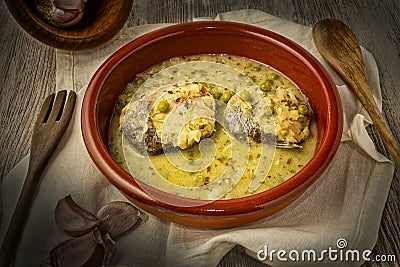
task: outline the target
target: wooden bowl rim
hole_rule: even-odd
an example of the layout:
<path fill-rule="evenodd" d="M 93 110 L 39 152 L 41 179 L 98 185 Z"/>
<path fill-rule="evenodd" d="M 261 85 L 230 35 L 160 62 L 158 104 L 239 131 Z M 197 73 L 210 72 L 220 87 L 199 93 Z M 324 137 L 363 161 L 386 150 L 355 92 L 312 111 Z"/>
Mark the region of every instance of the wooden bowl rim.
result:
<path fill-rule="evenodd" d="M 113 23 L 104 24 L 107 25 L 100 29 L 95 29 L 93 23 L 82 29 L 79 28 L 79 24 L 73 27 L 64 29 L 55 27 L 39 18 L 35 14 L 28 5 L 25 0 L 5 0 L 6 5 L 16 22 L 32 37 L 45 44 L 52 47 L 64 50 L 72 51 L 87 50 L 100 46 L 114 37 L 122 28 L 129 16 L 133 5 L 133 0 L 121 0 L 105 1 L 106 7 L 102 13 L 106 14 L 110 18 L 112 18 Z M 115 10 L 107 9 L 107 6 L 114 6 Z"/>

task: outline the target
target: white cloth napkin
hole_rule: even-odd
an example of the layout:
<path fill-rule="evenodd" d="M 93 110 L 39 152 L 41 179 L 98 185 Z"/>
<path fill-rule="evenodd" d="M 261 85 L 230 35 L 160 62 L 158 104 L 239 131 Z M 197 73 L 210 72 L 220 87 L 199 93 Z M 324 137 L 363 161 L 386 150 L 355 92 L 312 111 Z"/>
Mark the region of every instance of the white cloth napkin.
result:
<path fill-rule="evenodd" d="M 323 250 L 342 248 L 361 251 L 374 248 L 382 213 L 393 175 L 394 169 L 390 161 L 377 152 L 365 129 L 368 123 L 361 105 L 350 92 L 347 87 L 321 58 L 312 41 L 310 27 L 283 20 L 257 10 L 242 10 L 219 14 L 215 20 L 237 21 L 251 24 L 274 31 L 291 39 L 310 51 L 327 69 L 332 76 L 338 88 L 344 108 L 345 119 L 342 140 L 337 154 L 325 173 L 296 201 L 283 210 L 267 218 L 246 226 L 220 230 L 208 230 L 191 228 L 163 221 L 150 215 L 148 220 L 117 240 L 117 251 L 112 263 L 116 265 L 133 266 L 215 266 L 228 251 L 238 244 L 246 248 L 248 253 L 256 258 L 261 250 L 274 250 L 297 251 L 301 254 L 304 250 L 314 250 L 317 254 Z M 80 129 L 80 108 L 86 84 L 97 68 L 110 54 L 127 42 L 149 31 L 166 26 L 166 24 L 157 24 L 131 28 L 125 28 L 111 41 L 99 48 L 83 52 L 73 52 L 57 51 L 57 89 L 68 89 L 79 90 L 75 119 L 71 126 L 71 133 L 48 167 L 33 207 L 18 250 L 15 266 L 36 266 L 47 257 L 49 250 L 67 237 L 58 230 L 53 218 L 54 208 L 59 199 L 69 194 L 83 207 L 95 213 L 102 205 L 114 200 L 124 200 L 124 198 L 95 167 L 86 151 Z M 1 186 L 1 195 L 3 206 L 3 213 L 0 236 L 2 240 L 12 213 L 27 170 L 28 155 L 5 177 Z M 272 258 L 268 257 L 265 262 L 273 266 L 323 266 L 343 266 L 343 260 L 330 260 L 326 255 L 319 261 L 279 261 L 276 255 Z M 363 49 L 363 53 L 367 69 L 367 76 L 377 102 L 381 106 L 381 99 L 377 66 L 371 54 Z M 363 260 L 346 262 L 346 266 L 359 266 Z M 338 247 L 337 241 L 341 238 L 347 242 L 346 248 Z"/>

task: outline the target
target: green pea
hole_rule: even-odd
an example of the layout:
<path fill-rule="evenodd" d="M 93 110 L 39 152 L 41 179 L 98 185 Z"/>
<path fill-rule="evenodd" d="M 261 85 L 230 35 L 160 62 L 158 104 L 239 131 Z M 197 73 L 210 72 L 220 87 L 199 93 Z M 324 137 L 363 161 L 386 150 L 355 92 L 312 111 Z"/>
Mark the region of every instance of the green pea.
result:
<path fill-rule="evenodd" d="M 298 106 L 298 111 L 300 115 L 308 115 L 308 109 L 307 105 L 303 104 L 302 104 Z"/>
<path fill-rule="evenodd" d="M 240 98 L 245 101 L 249 101 L 251 100 L 251 96 L 249 92 L 247 91 L 242 91 L 240 94 Z"/>
<path fill-rule="evenodd" d="M 265 106 L 263 110 L 264 116 L 269 117 L 271 117 L 273 114 L 273 108 L 270 106 Z"/>
<path fill-rule="evenodd" d="M 133 91 L 131 91 L 127 93 L 126 96 L 130 98 L 136 93 Z"/>
<path fill-rule="evenodd" d="M 160 112 L 165 113 L 167 113 L 169 111 L 170 107 L 169 103 L 165 100 L 163 100 L 159 102 L 157 106 L 157 108 Z"/>
<path fill-rule="evenodd" d="M 261 84 L 259 88 L 261 88 L 259 89 L 265 92 L 267 92 L 271 91 L 271 88 L 274 82 L 271 80 L 269 79 L 267 80 Z"/>
<path fill-rule="evenodd" d="M 232 94 L 228 91 L 227 91 L 223 93 L 220 99 L 222 102 L 227 103 L 230 99 L 232 96 Z"/>
<path fill-rule="evenodd" d="M 253 65 L 252 64 L 248 62 L 248 63 L 245 64 L 246 69 L 247 68 L 249 68 Z"/>
<path fill-rule="evenodd" d="M 260 71 L 261 69 L 261 67 L 259 66 L 254 66 L 253 69 L 255 71 Z"/>
<path fill-rule="evenodd" d="M 279 78 L 279 77 L 280 76 L 275 73 L 271 73 L 268 75 L 268 79 L 275 80 Z"/>
<path fill-rule="evenodd" d="M 212 95 L 214 99 L 220 99 L 222 95 L 223 94 L 219 91 L 212 91 L 211 94 Z"/>
<path fill-rule="evenodd" d="M 140 77 L 136 79 L 135 82 L 136 85 L 140 86 L 146 81 L 141 77 Z"/>

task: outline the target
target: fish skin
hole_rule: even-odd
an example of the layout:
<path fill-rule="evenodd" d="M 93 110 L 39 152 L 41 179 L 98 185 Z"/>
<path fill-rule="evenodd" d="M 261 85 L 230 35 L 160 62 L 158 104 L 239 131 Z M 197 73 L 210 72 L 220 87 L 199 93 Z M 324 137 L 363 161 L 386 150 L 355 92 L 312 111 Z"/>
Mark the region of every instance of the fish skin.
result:
<path fill-rule="evenodd" d="M 251 111 L 242 109 L 238 106 L 234 106 L 229 103 L 224 112 L 225 124 L 229 132 L 238 140 L 242 142 L 246 142 L 249 136 L 256 142 L 261 143 L 261 130 L 253 115 Z"/>
<path fill-rule="evenodd" d="M 163 146 L 161 142 L 161 138 L 156 134 L 156 130 L 153 125 L 149 116 L 149 112 L 151 103 L 147 98 L 143 97 L 129 104 L 130 106 L 124 118 L 124 122 L 122 124 L 122 132 L 125 138 L 127 138 L 130 142 L 140 154 L 144 155 L 147 153 L 151 155 L 157 155 L 163 153 Z"/>

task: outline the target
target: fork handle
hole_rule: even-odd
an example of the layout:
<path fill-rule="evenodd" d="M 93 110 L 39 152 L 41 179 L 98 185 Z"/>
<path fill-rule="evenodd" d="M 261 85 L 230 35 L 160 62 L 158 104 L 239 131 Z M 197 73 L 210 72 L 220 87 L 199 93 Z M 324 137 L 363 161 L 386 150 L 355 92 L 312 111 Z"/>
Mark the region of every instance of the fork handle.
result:
<path fill-rule="evenodd" d="M 23 232 L 23 230 L 29 216 L 32 205 L 38 189 L 43 171 L 51 156 L 60 142 L 62 137 L 66 131 L 69 123 L 72 117 L 76 101 L 76 92 L 70 91 L 66 100 L 67 91 L 63 90 L 59 92 L 54 101 L 54 94 L 49 95 L 45 100 L 40 113 L 36 121 L 31 140 L 31 149 L 29 165 L 27 175 L 24 183 L 15 209 L 3 241 L 0 248 L 0 266 L 8 267 L 13 259 Z"/>
<path fill-rule="evenodd" d="M 17 204 L 10 222 L 7 231 L 0 248 L 0 265 L 5 267 L 10 265 L 13 259 L 21 237 L 23 232 L 23 230 L 29 216 L 33 201 L 36 195 L 39 182 L 42 174 L 47 162 L 51 155 L 51 154 L 39 161 L 32 159 L 29 164 L 28 172 L 19 197 Z"/>

